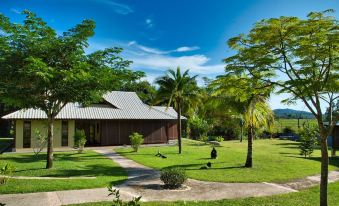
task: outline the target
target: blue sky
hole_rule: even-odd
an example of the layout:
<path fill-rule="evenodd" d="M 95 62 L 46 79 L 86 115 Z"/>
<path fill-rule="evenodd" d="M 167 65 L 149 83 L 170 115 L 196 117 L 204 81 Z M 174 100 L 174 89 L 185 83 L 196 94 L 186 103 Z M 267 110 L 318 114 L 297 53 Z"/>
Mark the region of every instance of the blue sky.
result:
<path fill-rule="evenodd" d="M 224 66 L 222 59 L 233 53 L 226 46 L 226 40 L 240 33 L 247 33 L 255 22 L 265 18 L 284 16 L 296 16 L 304 18 L 310 11 L 321 11 L 331 8 L 337 10 L 336 17 L 339 13 L 339 0 L 236 0 L 230 1 L 224 0 L 117 0 L 0 0 L 0 12 L 11 18 L 15 22 L 19 22 L 23 19 L 19 12 L 26 8 L 36 13 L 60 33 L 70 28 L 84 19 L 94 19 L 97 25 L 94 37 L 90 39 L 90 45 L 86 52 L 113 46 L 118 46 L 124 48 L 123 56 L 134 62 L 132 69 L 145 71 L 148 76 L 147 79 L 152 82 L 154 78 L 162 74 L 166 69 L 180 66 L 202 77 L 206 76 L 212 78 L 224 71 Z M 273 95 L 270 101 L 272 108 L 283 108 L 288 107 L 306 110 L 302 103 L 289 106 L 283 105 L 279 102 L 285 95 Z"/>

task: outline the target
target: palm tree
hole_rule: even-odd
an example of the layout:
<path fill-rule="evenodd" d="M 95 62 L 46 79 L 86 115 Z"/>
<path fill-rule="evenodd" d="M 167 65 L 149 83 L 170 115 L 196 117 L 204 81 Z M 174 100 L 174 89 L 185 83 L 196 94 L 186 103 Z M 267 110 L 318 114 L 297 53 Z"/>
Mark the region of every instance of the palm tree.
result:
<path fill-rule="evenodd" d="M 274 116 L 272 111 L 269 106 L 267 101 L 268 97 L 267 96 L 257 95 L 253 95 L 245 102 L 246 108 L 244 115 L 245 120 L 245 124 L 247 128 L 248 144 L 248 149 L 245 167 L 252 167 L 253 165 L 253 140 L 255 133 L 255 129 L 262 127 L 270 128 L 273 125 L 274 121 Z"/>
<path fill-rule="evenodd" d="M 196 95 L 196 91 L 197 86 L 196 79 L 197 75 L 192 77 L 188 75 L 189 69 L 182 73 L 180 67 L 177 67 L 176 71 L 172 69 L 168 70 L 164 76 L 157 78 L 155 82 L 159 85 L 159 87 L 156 98 L 157 102 L 167 102 L 167 107 L 173 105 L 177 113 L 177 128 L 178 138 L 179 154 L 181 154 L 182 150 L 181 136 L 182 134 L 181 126 L 182 128 L 181 121 L 182 107 L 190 104 L 192 97 Z"/>
<path fill-rule="evenodd" d="M 224 112 L 232 112 L 244 119 L 244 124 L 247 129 L 248 143 L 247 155 L 245 167 L 253 167 L 253 139 L 255 134 L 255 130 L 262 127 L 271 128 L 274 122 L 274 115 L 267 102 L 270 93 L 272 89 L 271 87 L 246 76 L 241 76 L 230 73 L 226 75 L 220 76 L 209 85 L 213 89 L 212 96 L 217 97 L 217 98 L 222 106 L 228 109 Z"/>

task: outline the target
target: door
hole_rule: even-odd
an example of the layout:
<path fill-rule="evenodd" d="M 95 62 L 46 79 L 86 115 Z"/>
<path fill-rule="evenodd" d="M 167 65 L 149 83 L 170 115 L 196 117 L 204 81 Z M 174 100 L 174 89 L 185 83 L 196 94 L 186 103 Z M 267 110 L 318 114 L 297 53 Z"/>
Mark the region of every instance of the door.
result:
<path fill-rule="evenodd" d="M 101 126 L 100 121 L 91 121 L 89 126 L 89 130 L 88 145 L 100 145 L 101 141 Z"/>
<path fill-rule="evenodd" d="M 62 121 L 62 129 L 61 133 L 62 137 L 62 141 L 61 145 L 64 146 L 68 146 L 68 121 Z"/>
<path fill-rule="evenodd" d="M 101 123 L 100 121 L 96 121 L 95 124 L 96 125 L 95 132 L 95 143 L 96 145 L 100 145 L 101 143 Z"/>
<path fill-rule="evenodd" d="M 23 128 L 23 148 L 30 148 L 31 146 L 31 122 L 29 121 L 24 121 Z"/>

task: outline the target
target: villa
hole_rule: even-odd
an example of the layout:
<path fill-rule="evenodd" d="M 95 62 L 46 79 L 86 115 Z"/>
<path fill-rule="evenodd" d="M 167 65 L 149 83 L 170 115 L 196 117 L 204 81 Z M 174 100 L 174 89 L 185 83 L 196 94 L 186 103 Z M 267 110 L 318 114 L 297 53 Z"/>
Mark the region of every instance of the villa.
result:
<path fill-rule="evenodd" d="M 86 146 L 98 146 L 121 145 L 129 144 L 129 137 L 132 133 L 137 132 L 143 135 L 145 144 L 158 143 L 164 143 L 177 138 L 177 123 L 176 125 L 177 113 L 172 107 L 151 106 L 144 104 L 135 92 L 126 92 L 114 91 L 108 93 L 103 96 L 103 101 L 85 107 L 78 103 L 68 103 L 58 114 L 54 123 L 54 139 L 53 141 L 54 147 L 73 147 L 73 136 L 76 129 L 82 129 L 85 131 L 87 140 Z M 27 148 L 31 148 L 34 140 L 34 136 L 37 130 L 44 134 L 47 134 L 46 114 L 42 110 L 30 108 L 31 109 L 22 109 L 9 114 L 2 118 L 14 121 L 15 130 L 14 149 Z"/>

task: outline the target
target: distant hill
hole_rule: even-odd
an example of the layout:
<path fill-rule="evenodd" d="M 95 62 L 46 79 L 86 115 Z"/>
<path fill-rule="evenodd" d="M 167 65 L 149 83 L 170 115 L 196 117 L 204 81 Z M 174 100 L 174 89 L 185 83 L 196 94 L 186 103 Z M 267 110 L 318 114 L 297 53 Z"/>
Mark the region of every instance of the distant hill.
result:
<path fill-rule="evenodd" d="M 297 119 L 299 117 L 303 119 L 312 119 L 315 117 L 312 114 L 312 113 L 304 111 L 289 109 L 285 108 L 287 109 L 277 109 L 273 110 L 276 118 L 294 119 Z"/>

